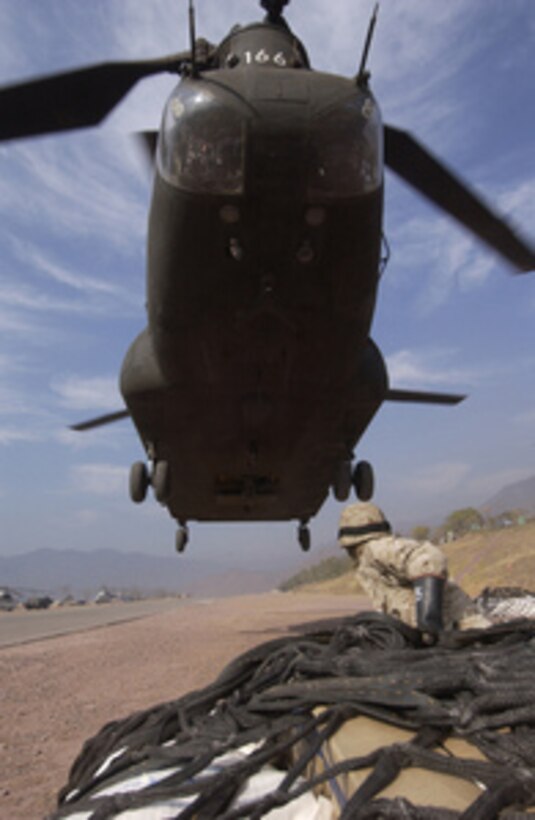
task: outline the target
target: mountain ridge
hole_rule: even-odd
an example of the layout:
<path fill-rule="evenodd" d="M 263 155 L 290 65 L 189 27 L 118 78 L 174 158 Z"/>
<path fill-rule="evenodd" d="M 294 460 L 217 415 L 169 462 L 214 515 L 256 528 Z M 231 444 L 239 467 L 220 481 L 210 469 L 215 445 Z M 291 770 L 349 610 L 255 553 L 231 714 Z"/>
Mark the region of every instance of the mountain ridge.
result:
<path fill-rule="evenodd" d="M 103 586 L 119 590 L 136 590 L 146 594 L 164 591 L 196 596 L 217 594 L 219 598 L 241 593 L 245 590 L 251 593 L 264 592 L 275 587 L 282 579 L 281 573 L 237 569 L 193 559 L 182 561 L 175 555 L 166 556 L 137 552 L 128 553 L 117 550 L 104 548 L 88 551 L 44 548 L 18 555 L 0 556 L 0 585 L 18 589 L 45 592 L 56 595 L 70 593 L 79 596 L 90 597 Z"/>
<path fill-rule="evenodd" d="M 535 514 L 535 475 L 525 479 L 505 485 L 502 489 L 492 496 L 490 499 L 480 506 L 480 510 L 486 515 L 491 515 L 495 516 L 516 509 L 520 509 L 529 514 Z"/>

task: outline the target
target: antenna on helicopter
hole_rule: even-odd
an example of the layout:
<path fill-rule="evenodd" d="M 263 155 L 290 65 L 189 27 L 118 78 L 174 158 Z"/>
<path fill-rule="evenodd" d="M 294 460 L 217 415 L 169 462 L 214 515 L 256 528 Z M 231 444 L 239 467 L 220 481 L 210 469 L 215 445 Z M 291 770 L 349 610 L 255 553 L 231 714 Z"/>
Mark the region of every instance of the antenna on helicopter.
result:
<path fill-rule="evenodd" d="M 190 36 L 191 58 L 191 73 L 193 77 L 197 76 L 196 51 L 196 38 L 195 13 L 194 0 L 189 0 L 189 30 Z"/>
<path fill-rule="evenodd" d="M 369 79 L 370 74 L 366 69 L 366 65 L 377 19 L 379 7 L 379 3 L 376 3 L 369 24 L 360 64 L 356 80 L 357 86 L 366 87 Z"/>

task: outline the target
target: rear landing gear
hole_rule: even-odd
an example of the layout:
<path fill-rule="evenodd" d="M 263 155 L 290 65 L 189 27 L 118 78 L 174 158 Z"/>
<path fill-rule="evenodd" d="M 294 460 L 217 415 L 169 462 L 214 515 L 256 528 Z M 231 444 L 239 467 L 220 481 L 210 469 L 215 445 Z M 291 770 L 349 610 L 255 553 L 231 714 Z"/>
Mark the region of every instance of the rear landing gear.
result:
<path fill-rule="evenodd" d="M 175 546 L 177 552 L 182 553 L 185 549 L 189 539 L 189 531 L 186 525 L 181 525 L 177 531 L 176 535 L 176 539 Z"/>
<path fill-rule="evenodd" d="M 356 464 L 352 477 L 352 482 L 357 496 L 360 501 L 366 502 L 370 500 L 373 495 L 374 489 L 374 476 L 373 469 L 370 463 L 366 461 L 361 461 Z"/>
<path fill-rule="evenodd" d="M 309 551 L 311 545 L 310 530 L 306 523 L 307 522 L 301 522 L 298 527 L 298 539 L 301 549 L 306 552 Z"/>
<path fill-rule="evenodd" d="M 369 501 L 373 495 L 374 489 L 374 476 L 373 469 L 370 463 L 366 461 L 360 461 L 352 468 L 351 460 L 346 460 L 339 463 L 331 488 L 334 496 L 337 501 L 347 501 L 353 486 L 356 495 L 359 500 L 363 502 Z"/>
<path fill-rule="evenodd" d="M 341 461 L 338 466 L 334 480 L 332 484 L 332 492 L 337 501 L 346 501 L 350 493 L 352 485 L 352 466 L 350 460 Z"/>

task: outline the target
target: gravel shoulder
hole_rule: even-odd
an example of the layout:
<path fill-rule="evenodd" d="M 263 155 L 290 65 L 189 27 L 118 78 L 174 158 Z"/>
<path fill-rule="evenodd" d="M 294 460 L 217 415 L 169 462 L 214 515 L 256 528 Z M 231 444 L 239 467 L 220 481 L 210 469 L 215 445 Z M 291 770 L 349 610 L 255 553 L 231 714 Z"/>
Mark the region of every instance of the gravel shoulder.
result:
<path fill-rule="evenodd" d="M 288 593 L 271 593 L 263 595 L 196 601 L 183 608 L 133 621 L 17 646 L 0 649 L 0 752 L 2 763 L 0 778 L 0 816 L 14 820 L 42 818 L 54 809 L 56 794 L 66 781 L 69 768 L 85 740 L 94 735 L 107 722 L 172 699 L 210 683 L 226 664 L 243 651 L 308 623 L 349 615 L 368 606 L 365 598 L 355 596 Z"/>

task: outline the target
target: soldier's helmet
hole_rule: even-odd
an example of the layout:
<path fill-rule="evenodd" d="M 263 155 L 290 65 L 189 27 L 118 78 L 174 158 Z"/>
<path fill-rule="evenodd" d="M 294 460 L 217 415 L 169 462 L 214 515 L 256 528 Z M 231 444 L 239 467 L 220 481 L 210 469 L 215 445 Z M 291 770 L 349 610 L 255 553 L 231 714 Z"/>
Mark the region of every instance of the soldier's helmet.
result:
<path fill-rule="evenodd" d="M 372 503 L 355 503 L 344 508 L 340 518 L 338 537 L 340 546 L 346 548 L 358 545 L 391 533 L 391 526 L 380 509 Z"/>

